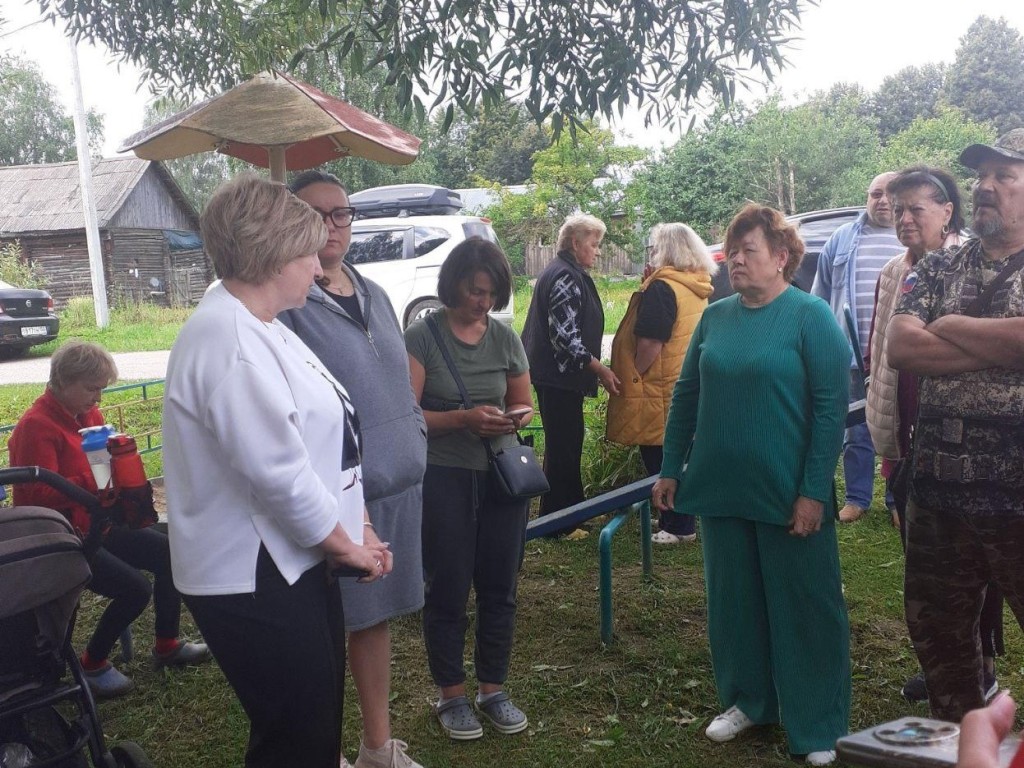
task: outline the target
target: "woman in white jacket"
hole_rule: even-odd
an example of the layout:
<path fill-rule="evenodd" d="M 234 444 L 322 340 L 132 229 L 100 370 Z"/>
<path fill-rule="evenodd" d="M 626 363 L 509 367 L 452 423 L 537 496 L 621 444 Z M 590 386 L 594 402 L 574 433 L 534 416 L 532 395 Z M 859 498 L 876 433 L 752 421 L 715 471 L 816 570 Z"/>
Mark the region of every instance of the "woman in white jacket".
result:
<path fill-rule="evenodd" d="M 218 189 L 201 215 L 202 236 L 222 282 L 209 291 L 179 334 L 168 365 L 163 424 L 170 544 L 174 581 L 251 722 L 245 766 L 297 765 L 335 768 L 339 764 L 344 662 L 344 627 L 340 594 L 328 576 L 341 566 L 362 572 L 367 582 L 391 571 L 391 555 L 367 526 L 362 494 L 358 421 L 347 394 L 303 342 L 274 318 L 282 311 L 302 305 L 320 267 L 317 255 L 327 236 L 320 216 L 281 185 L 246 173 Z"/>

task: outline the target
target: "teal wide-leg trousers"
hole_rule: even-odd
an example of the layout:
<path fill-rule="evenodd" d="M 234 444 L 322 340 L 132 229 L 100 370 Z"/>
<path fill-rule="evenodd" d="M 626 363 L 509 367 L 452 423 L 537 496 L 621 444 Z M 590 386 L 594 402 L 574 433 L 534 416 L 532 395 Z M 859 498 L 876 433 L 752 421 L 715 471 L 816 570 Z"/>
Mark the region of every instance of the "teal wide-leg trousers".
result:
<path fill-rule="evenodd" d="M 848 618 L 842 590 L 836 533 L 833 520 L 824 520 L 821 531 L 806 538 L 791 536 L 785 526 L 728 517 L 702 517 L 701 524 L 708 603 L 708 632 L 717 690 L 723 710 L 735 705 L 757 724 L 783 722 L 792 754 L 834 749 L 835 741 L 848 732 L 851 697 L 851 679 Z"/>

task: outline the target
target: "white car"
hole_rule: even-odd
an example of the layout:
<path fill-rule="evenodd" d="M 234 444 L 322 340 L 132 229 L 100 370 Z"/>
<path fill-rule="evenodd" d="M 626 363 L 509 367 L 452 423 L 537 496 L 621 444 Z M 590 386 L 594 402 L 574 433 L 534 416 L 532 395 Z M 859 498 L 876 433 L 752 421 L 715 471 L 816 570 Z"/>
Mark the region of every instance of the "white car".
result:
<path fill-rule="evenodd" d="M 410 206 L 409 215 L 388 216 L 373 218 L 357 218 L 352 224 L 351 245 L 345 259 L 363 275 L 379 284 L 386 292 L 402 327 L 406 328 L 412 321 L 441 306 L 437 293 L 437 282 L 441 265 L 455 246 L 469 237 L 479 236 L 496 243 L 498 239 L 487 218 L 456 214 L 432 215 L 415 215 L 415 208 Z M 353 195 L 351 204 L 357 208 L 357 216 L 361 217 L 369 210 L 360 204 L 360 198 L 368 193 L 420 188 L 430 190 L 440 189 L 421 185 L 400 185 L 396 187 L 383 187 Z M 513 304 L 510 296 L 509 306 L 492 311 L 491 316 L 510 325 L 513 319 Z"/>

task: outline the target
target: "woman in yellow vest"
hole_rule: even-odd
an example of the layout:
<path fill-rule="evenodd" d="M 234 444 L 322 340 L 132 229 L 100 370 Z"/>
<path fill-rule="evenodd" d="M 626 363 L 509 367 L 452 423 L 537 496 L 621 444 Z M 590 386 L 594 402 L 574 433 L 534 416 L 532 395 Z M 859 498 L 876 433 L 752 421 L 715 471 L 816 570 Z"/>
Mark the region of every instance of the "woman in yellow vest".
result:
<path fill-rule="evenodd" d="M 681 223 L 657 224 L 651 232 L 648 247 L 649 273 L 631 301 L 613 341 L 611 368 L 621 381 L 620 394 L 609 397 L 606 431 L 608 440 L 627 445 L 638 445 L 647 474 L 657 474 L 661 470 L 663 437 L 673 389 L 678 377 L 692 334 L 712 292 L 711 277 L 719 270 L 705 244 L 691 228 Z M 693 516 L 665 510 L 660 516 L 659 531 L 652 535 L 653 543 L 670 544 L 695 541 L 695 522 Z"/>

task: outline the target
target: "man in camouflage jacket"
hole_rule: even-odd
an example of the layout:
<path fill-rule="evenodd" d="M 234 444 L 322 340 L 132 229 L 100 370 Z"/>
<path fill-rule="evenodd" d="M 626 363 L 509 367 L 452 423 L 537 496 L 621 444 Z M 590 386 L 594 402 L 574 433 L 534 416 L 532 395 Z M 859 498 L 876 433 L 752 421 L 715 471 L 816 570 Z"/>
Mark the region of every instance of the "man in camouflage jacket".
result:
<path fill-rule="evenodd" d="M 984 706 L 982 659 L 976 630 L 988 580 L 999 585 L 1019 622 L 1024 626 L 1024 281 L 1016 255 L 1024 250 L 1024 128 L 1005 133 L 993 146 L 975 144 L 962 151 L 959 162 L 978 171 L 973 190 L 975 236 L 959 246 L 928 253 L 907 276 L 889 333 L 889 353 L 892 366 L 920 375 L 920 402 L 912 455 L 913 481 L 907 520 L 905 602 L 907 625 L 926 678 L 932 716 L 958 722 L 967 711 Z M 993 281 L 999 286 L 988 300 L 976 301 Z"/>

